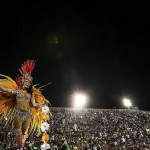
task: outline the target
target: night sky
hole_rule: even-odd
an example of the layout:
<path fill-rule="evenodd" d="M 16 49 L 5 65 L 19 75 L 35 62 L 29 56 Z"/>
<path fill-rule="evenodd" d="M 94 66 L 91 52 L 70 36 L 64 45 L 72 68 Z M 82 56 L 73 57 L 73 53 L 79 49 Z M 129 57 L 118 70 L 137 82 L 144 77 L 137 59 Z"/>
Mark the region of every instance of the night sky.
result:
<path fill-rule="evenodd" d="M 80 91 L 88 95 L 88 103 L 87 107 L 94 108 L 123 108 L 122 98 L 126 97 L 131 99 L 134 105 L 138 105 L 139 108 L 143 110 L 150 110 L 150 94 L 149 90 L 150 80 L 149 66 L 150 52 L 150 31 L 149 10 L 147 5 L 142 6 L 141 4 L 108 4 L 103 4 L 93 0 L 92 2 L 84 1 L 79 2 L 74 0 L 69 2 L 55 0 L 55 1 L 46 0 L 40 1 L 26 1 L 25 0 L 18 2 L 5 2 L 1 3 L 0 18 L 0 34 L 1 38 L 0 45 L 0 73 L 7 75 L 14 79 L 19 74 L 18 69 L 26 59 L 36 59 L 36 66 L 32 74 L 34 80 L 34 84 L 39 83 L 41 86 L 49 82 L 53 82 L 50 85 L 46 86 L 42 92 L 45 97 L 50 100 L 50 103 L 55 107 L 71 107 L 72 103 L 71 95 L 76 91 Z"/>

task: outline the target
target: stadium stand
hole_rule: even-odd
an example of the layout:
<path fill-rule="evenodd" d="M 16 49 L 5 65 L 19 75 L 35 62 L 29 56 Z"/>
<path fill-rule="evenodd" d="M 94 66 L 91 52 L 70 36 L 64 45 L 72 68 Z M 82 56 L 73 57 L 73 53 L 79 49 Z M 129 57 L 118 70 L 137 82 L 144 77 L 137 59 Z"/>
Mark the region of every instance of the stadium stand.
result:
<path fill-rule="evenodd" d="M 62 150 L 67 149 L 67 145 L 65 148 L 64 143 L 65 141 L 70 148 L 70 150 L 150 150 L 150 112 L 141 110 L 115 109 L 85 109 L 63 108 L 52 108 L 52 112 L 53 116 L 52 120 L 50 122 L 50 128 L 49 130 L 50 138 L 48 142 L 50 145 L 50 150 Z M 11 130 L 8 127 L 7 129 L 3 127 L 3 123 L 1 121 L 0 126 L 0 147 L 6 149 L 13 149 L 14 144 Z M 42 143 L 40 140 L 41 136 L 36 134 L 29 137 L 27 141 L 26 149 L 38 149 Z"/>

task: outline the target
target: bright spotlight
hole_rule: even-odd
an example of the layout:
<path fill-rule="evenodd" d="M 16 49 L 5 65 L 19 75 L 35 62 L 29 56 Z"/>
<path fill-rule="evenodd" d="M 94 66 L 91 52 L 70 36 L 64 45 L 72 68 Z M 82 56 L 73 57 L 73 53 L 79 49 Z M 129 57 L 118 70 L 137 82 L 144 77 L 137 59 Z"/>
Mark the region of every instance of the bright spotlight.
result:
<path fill-rule="evenodd" d="M 124 105 L 129 108 L 130 107 L 132 106 L 132 103 L 130 99 L 124 98 L 123 101 Z"/>
<path fill-rule="evenodd" d="M 80 108 L 85 106 L 87 98 L 86 95 L 80 93 L 76 93 L 74 96 L 74 107 L 76 107 Z"/>

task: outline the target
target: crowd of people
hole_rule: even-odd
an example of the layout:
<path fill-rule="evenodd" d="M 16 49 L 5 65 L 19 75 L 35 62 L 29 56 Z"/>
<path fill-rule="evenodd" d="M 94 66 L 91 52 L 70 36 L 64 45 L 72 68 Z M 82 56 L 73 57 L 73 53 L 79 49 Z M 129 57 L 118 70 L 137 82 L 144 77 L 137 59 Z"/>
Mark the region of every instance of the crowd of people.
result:
<path fill-rule="evenodd" d="M 150 150 L 150 111 L 135 110 L 123 109 L 122 110 L 118 109 L 83 109 L 61 108 L 52 108 L 52 118 L 49 123 L 50 123 L 50 127 L 48 132 L 50 136 L 48 143 L 50 144 L 50 150 L 56 150 L 67 149 L 69 147 L 70 150 Z M 6 148 L 13 147 L 14 143 L 11 129 L 9 128 L 6 129 L 1 121 L 0 126 L 0 148 Z M 26 147 L 30 146 L 34 149 L 38 149 L 41 143 L 40 136 L 41 135 L 35 134 L 27 138 Z"/>

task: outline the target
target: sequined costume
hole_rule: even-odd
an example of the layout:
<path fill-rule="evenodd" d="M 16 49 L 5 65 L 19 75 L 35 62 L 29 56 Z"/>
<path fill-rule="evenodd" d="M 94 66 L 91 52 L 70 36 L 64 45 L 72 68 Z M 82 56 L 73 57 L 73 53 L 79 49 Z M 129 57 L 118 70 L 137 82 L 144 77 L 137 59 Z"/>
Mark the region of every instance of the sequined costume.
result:
<path fill-rule="evenodd" d="M 20 69 L 18 69 L 21 74 L 16 79 L 16 81 L 5 75 L 0 74 L 1 77 L 3 77 L 0 81 L 0 121 L 4 121 L 5 122 L 5 126 L 12 125 L 12 128 L 14 132 L 15 140 L 16 138 L 17 147 L 23 147 L 25 143 L 27 136 L 34 133 L 35 131 L 41 133 L 41 127 L 42 123 L 48 119 L 50 119 L 51 114 L 49 110 L 48 115 L 47 113 L 48 116 L 45 120 L 45 115 L 42 111 L 42 107 L 49 107 L 50 106 L 48 101 L 42 94 L 40 90 L 40 87 L 36 89 L 36 85 L 32 85 L 32 81 L 33 79 L 31 75 L 32 70 L 35 66 L 35 61 L 33 60 L 26 60 L 22 65 Z"/>

